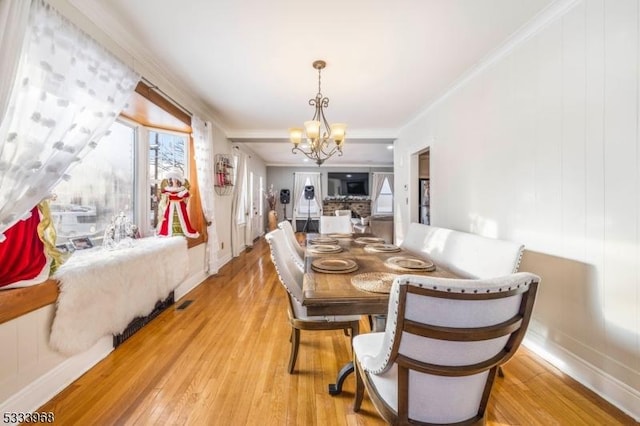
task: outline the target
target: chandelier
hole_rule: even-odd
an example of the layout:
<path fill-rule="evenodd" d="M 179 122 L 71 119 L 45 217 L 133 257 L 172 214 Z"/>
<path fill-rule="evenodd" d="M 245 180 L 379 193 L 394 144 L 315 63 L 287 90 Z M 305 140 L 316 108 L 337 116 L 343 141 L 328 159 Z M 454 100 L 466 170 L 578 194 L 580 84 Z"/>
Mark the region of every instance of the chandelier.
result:
<path fill-rule="evenodd" d="M 325 68 L 326 64 L 324 60 L 317 60 L 312 63 L 314 69 L 318 70 L 318 92 L 315 98 L 309 99 L 309 105 L 315 107 L 315 111 L 311 120 L 304 122 L 304 129 L 300 128 L 289 128 L 290 139 L 293 144 L 292 152 L 295 154 L 299 151 L 318 164 L 318 166 L 322 165 L 324 161 L 332 156 L 337 152 L 339 156 L 342 156 L 342 150 L 345 140 L 346 123 L 336 123 L 330 126 L 324 114 L 324 108 L 328 107 L 329 99 L 321 94 L 321 70 Z M 307 142 L 301 144 L 303 137 L 303 132 Z"/>

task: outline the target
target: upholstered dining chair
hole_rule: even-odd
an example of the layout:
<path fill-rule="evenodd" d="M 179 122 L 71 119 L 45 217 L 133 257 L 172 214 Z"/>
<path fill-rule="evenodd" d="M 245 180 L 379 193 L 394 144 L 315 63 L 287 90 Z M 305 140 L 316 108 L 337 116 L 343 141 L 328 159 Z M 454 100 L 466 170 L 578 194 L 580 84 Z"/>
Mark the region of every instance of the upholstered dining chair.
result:
<path fill-rule="evenodd" d="M 293 254 L 288 247 L 284 231 L 280 229 L 276 229 L 265 236 L 270 245 L 271 257 L 280 281 L 287 293 L 288 299 L 288 316 L 291 329 L 291 349 L 288 369 L 289 373 L 293 373 L 297 357 L 300 340 L 300 330 L 344 330 L 346 335 L 349 329 L 351 333 L 351 341 L 359 332 L 360 315 L 338 316 L 308 316 L 306 307 L 302 305 L 303 291 L 302 293 L 303 272 L 297 267 L 293 258 Z"/>
<path fill-rule="evenodd" d="M 352 233 L 353 229 L 351 220 L 351 216 L 320 216 L 320 233 L 324 234 L 335 233 Z"/>
<path fill-rule="evenodd" d="M 304 260 L 305 252 L 304 248 L 300 245 L 296 237 L 292 226 L 290 222 L 285 220 L 281 222 L 276 225 L 284 232 L 286 241 L 289 248 L 294 255 L 294 260 L 296 264 L 301 271 L 304 271 Z"/>
<path fill-rule="evenodd" d="M 523 338 L 529 323 L 540 278 L 530 273 L 517 273 L 502 277 L 482 280 L 457 280 L 421 276 L 403 275 L 396 278 L 391 289 L 387 324 L 384 332 L 360 335 L 353 339 L 354 361 L 356 368 L 356 390 L 354 410 L 359 411 L 365 389 L 384 420 L 392 424 L 484 424 L 484 414 L 498 367 L 514 355 Z"/>

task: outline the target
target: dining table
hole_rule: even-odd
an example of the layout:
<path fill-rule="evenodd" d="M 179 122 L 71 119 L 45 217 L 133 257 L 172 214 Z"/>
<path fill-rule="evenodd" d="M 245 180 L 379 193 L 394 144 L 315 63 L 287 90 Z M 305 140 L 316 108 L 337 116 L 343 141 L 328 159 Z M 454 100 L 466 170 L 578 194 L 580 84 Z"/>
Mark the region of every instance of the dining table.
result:
<path fill-rule="evenodd" d="M 395 277 L 407 274 L 432 276 L 446 278 L 460 278 L 459 276 L 425 257 L 392 244 L 385 244 L 383 240 L 371 234 L 322 234 L 308 233 L 306 239 L 302 303 L 306 308 L 309 316 L 366 315 L 383 320 L 387 314 L 390 288 Z M 341 393 L 344 379 L 354 371 L 353 363 L 349 362 L 339 372 L 335 384 L 329 384 L 329 394 L 336 395 Z M 378 325 L 373 331 L 384 331 L 384 325 Z"/>

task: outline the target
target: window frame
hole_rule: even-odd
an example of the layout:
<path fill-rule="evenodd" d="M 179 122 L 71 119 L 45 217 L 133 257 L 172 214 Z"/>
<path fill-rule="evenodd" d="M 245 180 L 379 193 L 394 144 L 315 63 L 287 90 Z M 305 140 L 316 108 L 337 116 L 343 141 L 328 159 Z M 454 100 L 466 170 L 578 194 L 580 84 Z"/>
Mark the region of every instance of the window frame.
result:
<path fill-rule="evenodd" d="M 375 206 L 375 212 L 372 212 L 372 214 L 382 215 L 389 214 L 393 214 L 394 198 L 393 189 L 389 180 L 388 177 L 385 176 L 381 190 L 377 196 Z M 380 196 L 391 196 L 390 210 L 384 211 L 379 210 L 380 200 Z M 389 187 L 389 192 L 383 192 L 385 185 Z"/>

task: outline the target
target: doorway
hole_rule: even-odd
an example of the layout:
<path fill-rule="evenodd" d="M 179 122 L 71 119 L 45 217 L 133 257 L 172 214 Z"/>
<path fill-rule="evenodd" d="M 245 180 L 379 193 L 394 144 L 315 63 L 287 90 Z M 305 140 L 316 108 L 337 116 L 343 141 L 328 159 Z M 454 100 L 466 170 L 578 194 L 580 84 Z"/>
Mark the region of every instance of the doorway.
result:
<path fill-rule="evenodd" d="M 430 225 L 430 151 L 429 149 L 419 154 L 418 163 L 418 173 L 419 183 L 418 188 L 419 192 L 418 197 L 418 206 L 419 210 L 418 215 L 419 223 Z"/>

